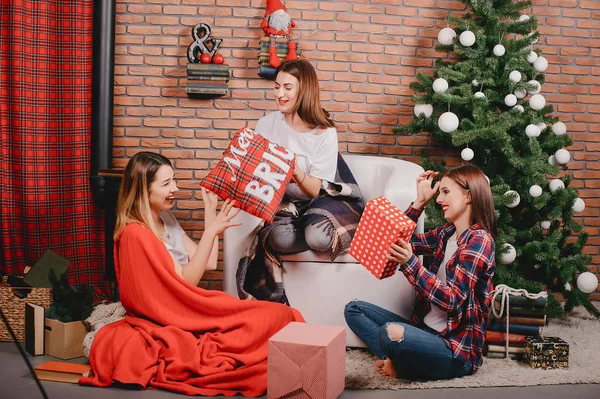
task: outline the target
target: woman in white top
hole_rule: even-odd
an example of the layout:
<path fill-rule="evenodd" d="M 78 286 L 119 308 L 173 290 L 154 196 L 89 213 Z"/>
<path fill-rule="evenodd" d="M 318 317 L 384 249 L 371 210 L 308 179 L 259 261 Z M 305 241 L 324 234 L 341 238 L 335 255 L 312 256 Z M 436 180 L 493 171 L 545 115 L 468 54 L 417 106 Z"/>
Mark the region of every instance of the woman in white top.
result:
<path fill-rule="evenodd" d="M 215 270 L 217 266 L 218 244 L 218 235 L 230 227 L 240 225 L 231 221 L 239 211 L 231 211 L 234 203 L 227 200 L 217 215 L 217 195 L 202 189 L 202 196 L 205 206 L 205 230 L 199 243 L 195 244 L 183 230 L 176 219 L 169 211 L 174 205 L 174 195 L 178 190 L 170 160 L 159 154 L 148 152 L 139 152 L 131 158 L 126 167 L 120 191 L 116 225 L 114 234 L 116 240 L 129 223 L 138 223 L 147 227 L 164 242 L 173 260 L 176 273 L 190 284 L 197 285 L 206 270 Z"/>
<path fill-rule="evenodd" d="M 319 196 L 323 181 L 334 181 L 337 169 L 338 141 L 335 125 L 328 112 L 321 107 L 319 85 L 316 73 L 311 64 L 305 60 L 294 60 L 283 64 L 277 69 L 274 92 L 278 107 L 278 111 L 269 114 L 259 120 L 255 130 L 268 140 L 284 147 L 296 154 L 296 166 L 293 174 L 294 180 L 287 188 L 285 199 L 292 202 L 301 211 L 311 200 Z M 310 248 L 317 251 L 327 251 L 331 249 L 332 237 L 331 230 L 321 224 L 304 226 L 305 225 L 276 225 L 269 235 L 268 244 L 273 250 L 283 253 L 301 252 Z"/>

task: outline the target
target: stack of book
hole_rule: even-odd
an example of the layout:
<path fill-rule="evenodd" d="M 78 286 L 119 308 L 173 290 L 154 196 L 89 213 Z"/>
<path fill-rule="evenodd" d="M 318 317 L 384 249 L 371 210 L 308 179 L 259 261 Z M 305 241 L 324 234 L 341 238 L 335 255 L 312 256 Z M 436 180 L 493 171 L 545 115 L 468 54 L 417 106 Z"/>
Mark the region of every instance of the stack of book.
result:
<path fill-rule="evenodd" d="M 521 358 L 523 355 L 527 336 L 539 336 L 541 329 L 546 323 L 546 310 L 547 298 L 529 299 L 523 296 L 509 296 L 509 328 L 508 332 L 509 350 L 509 356 L 513 358 Z M 506 355 L 505 349 L 506 335 L 506 314 L 501 319 L 492 319 L 486 333 L 486 343 L 484 347 L 484 353 L 487 357 L 496 358 L 504 358 Z M 500 303 L 495 300 L 493 306 L 500 311 Z"/>
<path fill-rule="evenodd" d="M 227 64 L 212 64 L 188 63 L 187 68 L 187 80 L 186 93 L 191 97 L 201 97 L 226 95 L 228 92 L 229 68 Z"/>
<path fill-rule="evenodd" d="M 258 58 L 259 64 L 258 75 L 265 78 L 274 79 L 276 69 L 269 65 L 270 57 L 270 50 L 271 38 L 267 36 L 260 37 L 260 52 Z M 288 53 L 288 37 L 279 37 L 274 40 L 276 40 L 276 49 L 279 60 L 283 63 Z M 296 43 L 296 51 L 299 58 L 301 54 L 300 47 L 298 43 Z"/>

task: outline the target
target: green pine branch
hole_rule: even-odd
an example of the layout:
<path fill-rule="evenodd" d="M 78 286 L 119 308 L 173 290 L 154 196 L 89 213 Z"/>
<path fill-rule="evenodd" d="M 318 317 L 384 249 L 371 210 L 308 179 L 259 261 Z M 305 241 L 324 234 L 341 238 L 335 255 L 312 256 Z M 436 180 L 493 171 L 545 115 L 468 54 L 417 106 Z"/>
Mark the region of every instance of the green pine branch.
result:
<path fill-rule="evenodd" d="M 586 271 L 592 257 L 582 252 L 589 236 L 573 216 L 573 204 L 578 195 L 577 189 L 569 186 L 571 179 L 568 175 L 560 176 L 565 188 L 552 193 L 549 189 L 550 180 L 558 178 L 559 172 L 568 170 L 568 165 L 551 165 L 548 158 L 558 150 L 574 144 L 569 135 L 554 135 L 551 126 L 557 122 L 552 104 L 547 104 L 540 110 L 532 109 L 529 102 L 531 93 L 518 100 L 518 106 L 511 107 L 505 104 L 505 96 L 524 90 L 527 94 L 537 88 L 537 84 L 529 83 L 534 80 L 543 85 L 545 81 L 544 73 L 537 72 L 528 59 L 532 50 L 538 57 L 542 54 L 533 44 L 538 40 L 537 19 L 532 15 L 520 22 L 519 17 L 529 10 L 532 1 L 494 0 L 463 0 L 469 11 L 462 16 L 448 15 L 447 22 L 458 35 L 467 30 L 473 31 L 476 38 L 474 46 L 465 47 L 457 41 L 451 45 L 436 44 L 436 50 L 451 53 L 454 57 L 435 60 L 436 71 L 432 77 L 420 72 L 409 86 L 415 93 L 412 99 L 415 104 L 431 104 L 433 111 L 429 118 L 418 114 L 410 122 L 393 128 L 394 133 L 406 135 L 427 132 L 444 148 L 460 149 L 467 146 L 474 151 L 475 156 L 470 162 L 479 166 L 490 180 L 500 232 L 495 238 L 497 264 L 495 282 L 534 292 L 549 289 L 548 317 L 562 316 L 562 308 L 552 294 L 560 294 L 566 299 L 565 310 L 569 311 L 575 306 L 584 306 L 593 314 L 598 315 L 598 311 L 589 303 L 589 296 L 578 290 L 576 280 L 579 273 Z M 432 200 L 426 207 L 426 229 L 446 223 L 439 206 Z M 457 130 L 446 134 L 438 127 L 438 118 L 445 112 L 454 112 L 460 121 Z M 506 266 L 499 261 L 505 249 L 504 244 L 514 245 L 518 258 L 512 263 Z M 443 164 L 437 164 L 424 153 L 422 164 L 425 169 L 443 170 Z M 448 90 L 437 93 L 432 88 L 434 80 L 443 77 L 448 83 Z M 529 125 L 540 126 L 540 134 L 536 137 L 529 137 L 524 133 Z M 542 187 L 542 194 L 534 199 L 529 191 L 533 184 Z M 513 208 L 508 207 L 518 196 L 506 194 L 510 189 L 519 193 L 520 203 Z M 505 55 L 495 56 L 492 49 L 499 44 L 505 47 Z M 512 82 L 509 78 L 512 71 L 519 71 L 522 77 L 520 82 Z M 540 227 L 541 220 L 551 222 L 547 230 Z M 475 93 L 481 91 L 485 98 L 476 97 Z"/>

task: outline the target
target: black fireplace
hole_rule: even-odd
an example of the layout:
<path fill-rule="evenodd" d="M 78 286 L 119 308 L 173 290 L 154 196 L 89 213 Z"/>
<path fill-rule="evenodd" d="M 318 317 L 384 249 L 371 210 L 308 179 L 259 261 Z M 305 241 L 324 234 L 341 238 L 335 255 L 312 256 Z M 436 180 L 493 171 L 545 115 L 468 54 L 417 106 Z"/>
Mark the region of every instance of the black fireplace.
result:
<path fill-rule="evenodd" d="M 115 0 L 95 0 L 94 4 L 92 74 L 91 160 L 90 181 L 93 198 L 96 205 L 105 211 L 105 238 L 106 268 L 105 279 L 112 283 L 116 282 L 114 267 L 113 246 L 113 235 L 116 219 L 116 207 L 121 177 L 119 171 L 111 170 L 112 161 L 114 73 Z M 118 291 L 113 289 L 113 296 Z"/>

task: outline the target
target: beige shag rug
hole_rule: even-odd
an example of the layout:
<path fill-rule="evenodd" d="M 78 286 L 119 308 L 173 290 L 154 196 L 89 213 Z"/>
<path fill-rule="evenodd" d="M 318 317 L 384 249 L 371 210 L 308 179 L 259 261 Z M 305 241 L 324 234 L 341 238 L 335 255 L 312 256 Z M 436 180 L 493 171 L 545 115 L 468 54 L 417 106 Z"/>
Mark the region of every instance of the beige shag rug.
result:
<path fill-rule="evenodd" d="M 595 383 L 600 385 L 600 321 L 591 316 L 584 308 L 576 308 L 568 319 L 553 320 L 543 330 L 543 336 L 557 336 L 569 343 L 569 369 L 544 370 L 532 368 L 524 362 L 510 359 L 491 359 L 485 358 L 482 367 L 473 375 L 450 380 L 423 382 L 417 382 L 398 379 L 384 378 L 375 372 L 373 356 L 369 351 L 356 349 L 347 351 L 346 372 L 346 389 L 388 389 L 393 390 L 412 389 L 522 386 Z"/>

